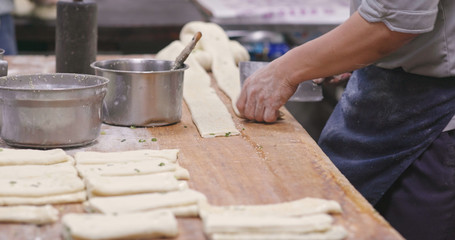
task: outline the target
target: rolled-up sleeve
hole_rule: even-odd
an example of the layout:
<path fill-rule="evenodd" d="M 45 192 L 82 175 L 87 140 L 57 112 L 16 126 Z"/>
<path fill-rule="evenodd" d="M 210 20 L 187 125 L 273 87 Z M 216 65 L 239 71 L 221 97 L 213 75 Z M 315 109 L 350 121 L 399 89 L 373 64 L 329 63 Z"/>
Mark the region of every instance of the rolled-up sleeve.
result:
<path fill-rule="evenodd" d="M 359 14 L 366 20 L 369 22 L 383 22 L 390 30 L 405 33 L 416 33 L 416 34 L 428 32 L 433 29 L 438 12 L 438 6 L 439 0 L 363 0 L 358 10 Z"/>

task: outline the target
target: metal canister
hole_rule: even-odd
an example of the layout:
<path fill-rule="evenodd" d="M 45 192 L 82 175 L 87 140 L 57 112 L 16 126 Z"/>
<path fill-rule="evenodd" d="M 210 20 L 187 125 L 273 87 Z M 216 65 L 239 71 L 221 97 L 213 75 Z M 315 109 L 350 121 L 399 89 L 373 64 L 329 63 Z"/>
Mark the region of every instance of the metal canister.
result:
<path fill-rule="evenodd" d="M 74 0 L 68 1 L 61 1 L 57 3 L 56 39 L 56 72 L 61 73 L 71 73 L 94 74 L 94 70 L 89 65 L 96 60 L 97 48 L 97 4 L 93 1 Z"/>

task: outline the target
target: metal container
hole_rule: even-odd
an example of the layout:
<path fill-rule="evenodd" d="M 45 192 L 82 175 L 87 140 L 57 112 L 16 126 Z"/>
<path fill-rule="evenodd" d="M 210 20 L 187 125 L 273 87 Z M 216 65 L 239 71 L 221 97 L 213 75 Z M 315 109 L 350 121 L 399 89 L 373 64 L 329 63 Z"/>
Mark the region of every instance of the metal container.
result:
<path fill-rule="evenodd" d="M 34 74 L 3 77 L 0 78 L 0 103 L 3 123 L 1 129 L 1 136 L 8 145 L 20 147 L 47 148 L 82 146 L 91 143 L 99 136 L 101 124 L 101 110 L 102 102 L 107 90 L 108 79 L 93 75 L 71 74 Z"/>
<path fill-rule="evenodd" d="M 95 70 L 96 75 L 102 76 L 109 79 L 108 92 L 103 103 L 103 121 L 108 124 L 126 126 L 161 126 L 175 123 L 180 121 L 182 113 L 183 83 L 184 71 L 189 67 L 186 65 L 175 70 L 171 70 L 174 61 L 168 61 L 149 59 L 120 59 L 116 60 L 105 60 L 92 63 L 91 65 Z"/>
<path fill-rule="evenodd" d="M 3 58 L 5 51 L 4 49 L 0 49 L 0 77 L 7 76 L 8 68 L 8 62 L 4 60 L 3 59 Z M 0 108 L 0 128 L 1 130 L 2 120 L 2 113 Z"/>
<path fill-rule="evenodd" d="M 4 49 L 0 49 L 0 77 L 5 76 L 7 75 L 8 69 L 8 65 L 7 61 L 3 60 L 4 53 L 5 51 Z"/>

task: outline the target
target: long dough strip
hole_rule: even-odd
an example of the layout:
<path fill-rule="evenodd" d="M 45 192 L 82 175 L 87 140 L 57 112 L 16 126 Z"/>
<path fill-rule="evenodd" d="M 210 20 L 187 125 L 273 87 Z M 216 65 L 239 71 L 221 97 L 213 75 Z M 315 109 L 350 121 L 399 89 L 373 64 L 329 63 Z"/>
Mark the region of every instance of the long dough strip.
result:
<path fill-rule="evenodd" d="M 44 206 L 16 206 L 0 207 L 0 222 L 28 223 L 39 224 L 44 224 L 56 222 L 58 219 L 58 210 L 49 205 Z"/>
<path fill-rule="evenodd" d="M 119 213 L 126 213 L 147 211 L 165 208 L 178 207 L 193 205 L 197 205 L 201 201 L 206 201 L 206 197 L 201 193 L 190 189 L 179 191 L 175 191 L 164 193 L 155 193 L 131 195 L 108 197 L 95 197 L 90 199 L 84 204 L 86 208 L 92 211 L 108 214 Z"/>
<path fill-rule="evenodd" d="M 333 218 L 327 214 L 320 214 L 298 217 L 266 216 L 238 215 L 224 215 L 215 214 L 211 215 L 208 215 L 203 221 L 205 233 L 209 235 L 217 233 L 258 233 L 267 234 L 290 233 L 299 234 L 317 231 L 326 231 L 332 226 Z"/>
<path fill-rule="evenodd" d="M 211 205 L 206 202 L 201 202 L 201 217 L 203 218 L 210 214 L 244 215 L 259 216 L 265 216 L 269 215 L 274 216 L 299 216 L 322 213 L 341 213 L 342 211 L 341 207 L 338 202 L 332 200 L 328 200 L 316 198 L 304 198 L 296 200 L 282 203 L 258 205 L 243 205 L 221 206 L 215 206 Z"/>
<path fill-rule="evenodd" d="M 0 153 L 0 166 L 15 165 L 46 165 L 64 162 L 69 161 L 66 153 L 62 149 L 42 150 L 20 149 L 15 149 L 1 148 Z"/>
<path fill-rule="evenodd" d="M 313 232 L 302 234 L 283 233 L 273 234 L 244 233 L 232 234 L 226 234 L 220 233 L 214 234 L 209 238 L 212 240 L 341 240 L 347 237 L 347 232 L 344 227 L 340 226 L 332 226 L 329 230 L 321 232 Z"/>
<path fill-rule="evenodd" d="M 139 161 L 159 159 L 164 159 L 174 163 L 177 161 L 179 149 L 171 149 L 155 150 L 147 149 L 145 150 L 134 150 L 130 151 L 110 152 L 92 152 L 94 151 L 77 152 L 75 155 L 75 159 L 77 164 L 100 164 L 113 163 L 124 162 Z"/>
<path fill-rule="evenodd" d="M 179 181 L 175 178 L 173 173 L 165 172 L 167 173 L 161 173 L 144 175 L 130 176 L 122 176 L 104 177 L 92 175 L 85 178 L 87 189 L 89 196 L 110 196 L 134 194 L 143 193 L 162 192 L 175 191 L 179 189 Z"/>
<path fill-rule="evenodd" d="M 149 238 L 172 237 L 176 237 L 178 234 L 178 226 L 175 218 L 170 211 L 155 211 L 151 212 L 113 215 L 97 214 L 66 214 L 62 220 L 65 239 L 90 239 L 94 240 L 101 239 L 138 239 Z"/>
<path fill-rule="evenodd" d="M 0 197 L 0 205 L 10 205 L 8 206 L 17 205 L 39 205 L 52 204 L 73 203 L 77 203 L 82 202 L 86 200 L 86 194 L 85 190 L 79 192 L 63 194 L 38 197 Z"/>
<path fill-rule="evenodd" d="M 210 85 L 211 82 L 210 77 L 197 61 L 194 56 L 190 55 L 185 63 L 191 67 L 185 71 L 184 78 L 184 83 L 183 96 L 192 116 L 193 121 L 198 129 L 199 133 L 203 138 L 207 138 L 230 135 L 239 135 L 240 133 L 236 128 L 231 115 L 224 104 L 218 96 L 214 89 Z M 156 57 L 160 59 L 172 60 L 180 53 L 184 46 L 180 41 L 174 41 L 169 45 L 158 53 Z M 205 37 L 203 36 L 201 40 Z"/>
<path fill-rule="evenodd" d="M 198 31 L 202 32 L 203 36 L 199 42 L 201 48 L 211 54 L 212 58 L 212 71 L 220 88 L 231 100 L 232 106 L 236 114 L 239 115 L 239 112 L 236 106 L 236 100 L 240 94 L 241 88 L 239 69 L 236 65 L 234 55 L 231 51 L 231 45 L 228 36 L 220 26 L 214 23 L 210 23 L 195 21 L 187 24 L 183 27 L 180 33 L 180 39 L 185 46 L 191 39 L 190 36 L 193 36 Z"/>

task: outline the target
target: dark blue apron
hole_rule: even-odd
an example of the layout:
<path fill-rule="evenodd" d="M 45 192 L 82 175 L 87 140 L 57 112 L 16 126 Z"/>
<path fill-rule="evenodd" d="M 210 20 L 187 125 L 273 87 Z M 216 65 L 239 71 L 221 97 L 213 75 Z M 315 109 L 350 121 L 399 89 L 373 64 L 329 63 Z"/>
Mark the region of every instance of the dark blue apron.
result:
<path fill-rule="evenodd" d="M 441 132 L 455 114 L 455 77 L 449 78 L 435 78 L 406 73 L 400 69 L 389 70 L 373 66 L 369 66 L 354 72 L 343 95 L 322 132 L 319 141 L 319 145 L 337 167 L 366 199 L 374 205 L 394 182 L 406 169 L 431 143 Z"/>

